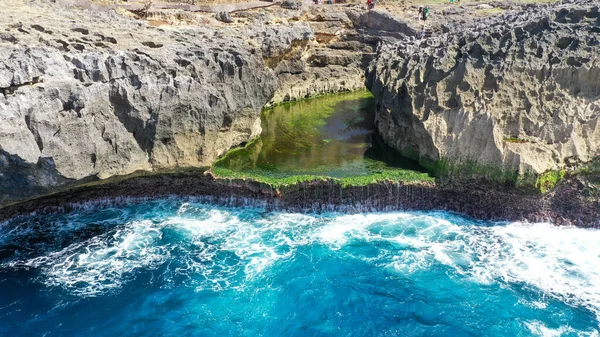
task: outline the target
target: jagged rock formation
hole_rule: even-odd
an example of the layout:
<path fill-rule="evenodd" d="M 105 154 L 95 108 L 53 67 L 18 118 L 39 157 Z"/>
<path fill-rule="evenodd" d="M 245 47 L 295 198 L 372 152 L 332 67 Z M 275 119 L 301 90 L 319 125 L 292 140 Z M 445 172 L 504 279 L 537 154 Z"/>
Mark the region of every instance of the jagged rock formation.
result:
<path fill-rule="evenodd" d="M 525 12 L 511 12 L 495 18 L 489 18 L 466 25 L 449 27 L 449 33 L 422 40 L 404 41 L 392 47 L 383 48 L 377 60 L 370 65 L 367 84 L 378 100 L 377 123 L 379 131 L 387 143 L 406 154 L 420 159 L 424 162 L 445 159 L 452 161 L 473 161 L 480 165 L 537 173 L 576 165 L 600 155 L 600 16 L 598 2 L 589 0 L 547 7 L 536 7 Z"/>
<path fill-rule="evenodd" d="M 103 13 L 72 10 L 42 3 L 26 7 L 29 13 L 23 13 L 22 5 L 11 9 L 10 2 L 0 21 L 0 30 L 4 31 L 0 47 L 0 204 L 44 193 L 76 182 L 131 173 L 138 170 L 158 170 L 209 165 L 221 154 L 232 147 L 255 137 L 260 131 L 260 110 L 273 94 L 276 83 L 275 75 L 265 67 L 260 49 L 247 46 L 243 38 L 235 35 L 223 37 L 220 32 L 209 28 L 168 31 L 150 28 L 135 21 L 110 12 Z M 61 11 L 62 20 L 53 20 L 51 12 Z"/>
<path fill-rule="evenodd" d="M 380 37 L 360 34 L 365 15 L 353 8 L 344 8 L 331 12 L 326 8 L 294 7 L 280 17 L 282 9 L 235 13 L 222 23 L 211 14 L 204 15 L 156 8 L 146 16 L 147 22 L 126 17 L 125 7 L 120 12 L 84 1 L 77 5 L 46 0 L 34 0 L 26 4 L 19 0 L 5 0 L 0 22 L 0 164 L 0 205 L 44 194 L 92 180 L 130 174 L 137 171 L 161 171 L 181 168 L 209 166 L 224 152 L 257 136 L 260 131 L 260 111 L 267 102 L 276 103 L 320 94 L 353 90 L 364 87 L 364 70 Z M 165 25 L 171 19 L 183 26 Z"/>
<path fill-rule="evenodd" d="M 291 34 L 288 34 L 290 43 L 285 51 L 273 54 L 266 63 L 276 72 L 278 79 L 278 87 L 270 104 L 296 100 L 322 94 L 343 92 L 364 88 L 366 67 L 373 58 L 377 44 L 381 41 L 394 42 L 409 35 L 414 35 L 414 30 L 401 20 L 393 17 L 384 10 L 365 11 L 356 7 L 333 10 L 329 6 L 307 7 L 300 11 L 292 11 L 288 16 L 302 17 L 302 21 L 291 26 Z M 277 28 L 278 34 L 282 32 L 281 28 Z M 262 39 L 268 41 L 273 39 Z"/>

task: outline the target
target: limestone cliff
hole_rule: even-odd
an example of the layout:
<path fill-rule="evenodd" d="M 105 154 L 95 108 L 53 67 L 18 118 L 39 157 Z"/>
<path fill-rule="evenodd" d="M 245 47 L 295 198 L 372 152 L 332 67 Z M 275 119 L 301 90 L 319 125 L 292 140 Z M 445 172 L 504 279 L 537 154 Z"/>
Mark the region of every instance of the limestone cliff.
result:
<path fill-rule="evenodd" d="M 339 7 L 327 6 L 300 6 L 279 15 L 290 18 L 298 18 L 298 22 L 291 23 L 289 28 L 282 29 L 281 25 L 274 30 L 269 26 L 269 30 L 277 35 L 287 35 L 286 41 L 291 41 L 285 50 L 278 48 L 275 53 L 264 53 L 270 56 L 266 64 L 273 69 L 277 76 L 277 90 L 269 104 L 274 104 L 306 98 L 318 95 L 350 91 L 365 88 L 365 69 L 374 56 L 376 47 L 381 41 L 393 42 L 414 35 L 415 31 L 400 19 L 392 16 L 385 10 L 366 11 L 360 6 Z M 269 45 L 274 41 L 282 41 L 282 38 L 262 38 L 263 45 Z"/>
<path fill-rule="evenodd" d="M 112 12 L 94 12 L 70 9 L 41 2 L 27 6 L 8 1 L 0 19 L 0 182 L 0 204 L 48 192 L 57 187 L 87 180 L 131 173 L 138 170 L 156 170 L 210 165 L 216 157 L 230 148 L 255 137 L 260 131 L 260 110 L 272 96 L 276 85 L 275 75 L 264 66 L 261 48 L 250 47 L 242 37 L 234 35 L 222 36 L 220 31 L 207 27 L 170 30 L 150 27 Z"/>
<path fill-rule="evenodd" d="M 508 12 L 503 15 L 453 27 L 448 33 L 421 40 L 406 41 L 383 48 L 378 58 L 370 66 L 366 83 L 378 100 L 377 127 L 386 142 L 400 151 L 426 161 L 445 159 L 452 161 L 473 161 L 479 164 L 519 171 L 537 173 L 576 165 L 600 155 L 600 18 L 598 1 L 576 1 L 548 7 L 532 7 L 524 12 Z"/>
<path fill-rule="evenodd" d="M 268 102 L 272 104 L 327 93 L 355 90 L 364 87 L 364 70 L 373 55 L 374 46 L 383 38 L 373 35 L 383 31 L 385 36 L 403 34 L 408 28 L 384 12 L 367 13 L 358 7 L 333 7 L 335 12 L 323 7 L 292 6 L 291 10 L 278 7 L 232 13 L 226 23 L 212 14 L 172 8 L 166 5 L 155 6 L 143 15 L 136 7 L 102 6 L 88 1 L 36 0 L 25 3 L 19 0 L 5 0 L 0 18 L 0 193 L 0 205 L 52 192 L 88 181 L 129 174 L 138 171 L 161 171 L 181 168 L 209 166 L 224 152 L 257 136 L 260 131 L 260 111 Z M 384 18 L 383 25 L 371 27 L 379 17 Z M 402 32 L 385 33 L 400 28 Z"/>

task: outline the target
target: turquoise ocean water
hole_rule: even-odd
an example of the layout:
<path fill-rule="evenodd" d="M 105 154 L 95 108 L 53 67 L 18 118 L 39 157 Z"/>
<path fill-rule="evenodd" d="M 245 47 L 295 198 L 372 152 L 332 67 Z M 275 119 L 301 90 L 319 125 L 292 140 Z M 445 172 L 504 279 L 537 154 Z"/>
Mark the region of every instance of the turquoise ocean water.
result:
<path fill-rule="evenodd" d="M 0 224 L 0 336 L 404 336 L 600 336 L 600 231 L 539 224 L 479 222 L 445 213 L 291 214 L 283 212 L 268 212 L 260 208 L 230 208 L 174 199 L 168 199 L 115 207 L 82 207 L 67 214 L 23 217 Z"/>

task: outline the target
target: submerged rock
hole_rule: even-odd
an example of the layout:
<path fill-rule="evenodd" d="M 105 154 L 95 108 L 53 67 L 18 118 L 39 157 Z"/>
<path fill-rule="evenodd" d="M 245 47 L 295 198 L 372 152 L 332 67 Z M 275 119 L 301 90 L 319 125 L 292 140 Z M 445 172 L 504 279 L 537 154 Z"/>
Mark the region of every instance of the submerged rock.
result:
<path fill-rule="evenodd" d="M 389 145 L 424 162 L 446 160 L 461 162 L 471 162 L 478 165 L 536 173 L 567 167 L 574 162 L 587 162 L 600 154 L 600 17 L 598 3 L 594 1 L 577 1 L 572 4 L 540 7 L 518 13 L 510 12 L 504 15 L 454 27 L 450 33 L 410 42 L 402 42 L 392 47 L 384 47 L 376 61 L 369 67 L 367 84 L 379 102 L 376 120 L 379 131 Z"/>

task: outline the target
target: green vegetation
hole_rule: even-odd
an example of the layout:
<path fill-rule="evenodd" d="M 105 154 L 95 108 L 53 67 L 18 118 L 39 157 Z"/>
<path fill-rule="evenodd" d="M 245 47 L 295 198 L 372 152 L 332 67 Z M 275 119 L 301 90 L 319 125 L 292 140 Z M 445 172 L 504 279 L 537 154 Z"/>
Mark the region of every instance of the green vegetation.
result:
<path fill-rule="evenodd" d="M 598 158 L 594 158 L 591 162 L 586 165 L 585 165 L 578 171 L 582 174 L 587 175 L 600 175 L 600 157 L 596 157 Z"/>
<path fill-rule="evenodd" d="M 509 138 L 504 138 L 503 140 L 510 143 L 526 143 L 529 141 L 515 137 L 507 137 Z"/>
<path fill-rule="evenodd" d="M 366 90 L 351 93 L 326 96 L 293 103 L 288 103 L 263 111 L 261 118 L 263 130 L 262 135 L 243 147 L 231 150 L 210 169 L 216 177 L 236 179 L 250 179 L 277 187 L 315 180 L 332 180 L 343 186 L 362 186 L 383 181 L 392 182 L 423 182 L 460 183 L 473 180 L 498 186 L 512 187 L 528 192 L 548 193 L 568 174 L 566 170 L 554 170 L 539 174 L 520 174 L 517 170 L 500 168 L 494 165 L 483 165 L 473 160 L 451 161 L 445 158 L 436 162 L 419 160 L 420 167 L 408 158 L 419 158 L 417 151 L 409 149 L 401 154 L 380 143 L 376 137 L 371 140 L 370 134 L 374 128 L 373 122 L 374 100 Z M 587 175 L 591 183 L 600 187 L 600 158 L 593 162 L 569 173 Z M 510 137 L 503 140 L 512 143 L 527 143 L 524 139 Z"/>
<path fill-rule="evenodd" d="M 546 193 L 554 188 L 557 183 L 565 177 L 566 170 L 552 170 L 541 174 L 537 177 L 536 184 L 536 188 L 542 193 Z"/>
<path fill-rule="evenodd" d="M 294 184 L 302 181 L 321 180 L 335 180 L 344 186 L 353 185 L 365 185 L 379 181 L 428 181 L 433 182 L 434 178 L 420 170 L 413 162 L 414 167 L 403 166 L 401 157 L 397 152 L 375 146 L 371 147 L 374 113 L 374 100 L 371 94 L 365 90 L 352 93 L 333 95 L 280 105 L 271 109 L 263 111 L 261 119 L 263 131 L 260 137 L 247 144 L 245 147 L 232 150 L 216 162 L 211 170 L 215 176 L 226 178 L 250 179 L 276 186 Z M 400 158 L 400 164 L 389 165 L 380 160 L 376 160 L 378 156 L 394 157 L 396 163 Z M 372 148 L 378 148 L 378 153 Z"/>
<path fill-rule="evenodd" d="M 560 181 L 566 176 L 567 170 L 553 170 L 540 174 L 529 173 L 521 174 L 516 170 L 503 169 L 492 165 L 482 165 L 470 160 L 466 160 L 458 163 L 456 162 L 451 163 L 446 160 L 442 160 L 427 166 L 433 173 L 434 176 L 443 182 L 459 182 L 475 179 L 482 179 L 499 186 L 514 187 L 524 191 L 537 191 L 543 194 L 552 190 L 556 185 Z"/>
<path fill-rule="evenodd" d="M 589 163 L 585 165 L 579 170 L 579 174 L 580 174 L 586 177 L 591 186 L 590 192 L 590 196 L 597 197 L 595 198 L 600 198 L 600 157 L 597 157 Z"/>
<path fill-rule="evenodd" d="M 439 160 L 441 161 L 427 163 L 423 165 L 436 177 L 443 182 L 457 182 L 475 179 L 484 179 L 498 185 L 519 186 L 523 186 L 532 179 L 528 176 L 519 175 L 518 171 L 514 170 L 500 168 L 493 165 L 483 165 L 478 163 L 473 160 L 453 161 L 452 162 L 446 159 Z"/>
<path fill-rule="evenodd" d="M 391 167 L 382 162 L 365 159 L 369 172 L 354 176 L 351 172 L 345 172 L 346 176 L 334 177 L 326 173 L 320 174 L 315 170 L 310 174 L 304 174 L 291 172 L 285 173 L 262 169 L 258 169 L 243 171 L 236 171 L 225 167 L 215 166 L 211 170 L 214 175 L 221 178 L 240 179 L 249 179 L 268 184 L 274 187 L 278 187 L 288 185 L 292 185 L 300 182 L 320 180 L 332 180 L 338 182 L 342 187 L 353 186 L 363 186 L 374 183 L 386 181 L 387 182 L 434 182 L 434 178 L 429 175 L 429 174 L 417 171 Z"/>

